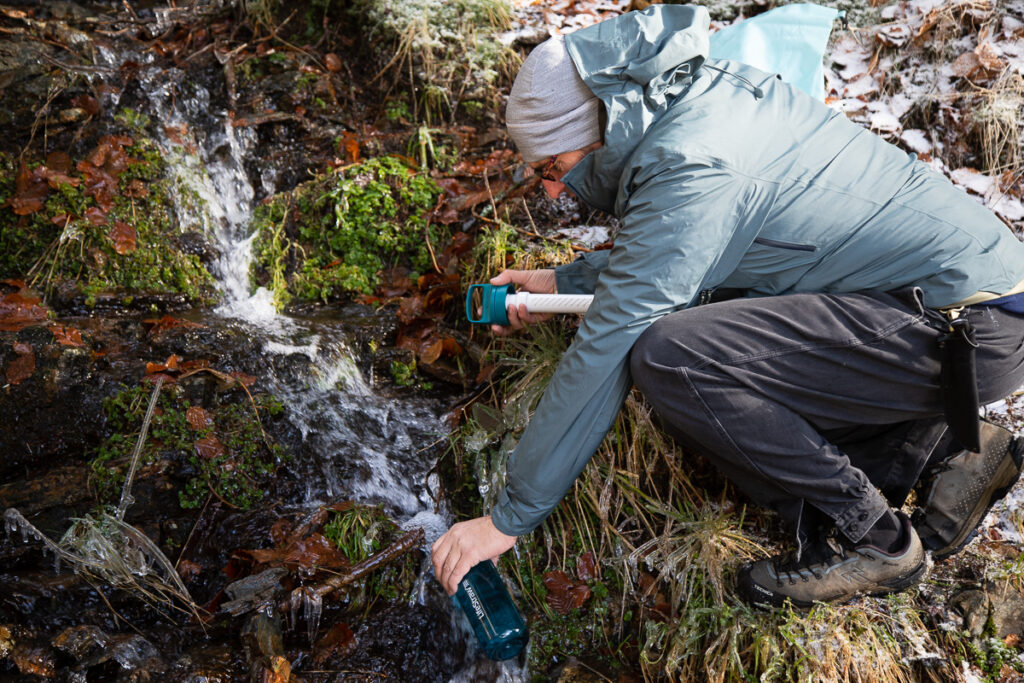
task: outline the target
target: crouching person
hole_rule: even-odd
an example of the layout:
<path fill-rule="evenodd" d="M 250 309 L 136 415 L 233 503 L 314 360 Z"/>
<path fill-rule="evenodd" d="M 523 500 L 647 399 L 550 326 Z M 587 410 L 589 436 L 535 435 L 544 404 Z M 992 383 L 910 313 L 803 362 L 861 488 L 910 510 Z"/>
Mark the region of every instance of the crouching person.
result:
<path fill-rule="evenodd" d="M 987 510 L 1019 477 L 1023 445 L 995 425 L 979 425 L 977 404 L 1003 398 L 1024 384 L 1024 245 L 991 213 L 930 168 L 769 73 L 735 62 L 707 58 L 709 17 L 703 8 L 658 5 L 543 43 L 525 60 L 510 94 L 506 118 L 510 135 L 549 196 L 568 192 L 622 220 L 614 247 L 550 271 L 507 271 L 491 281 L 535 292 L 593 293 L 596 297 L 509 461 L 508 484 L 489 516 L 454 525 L 433 547 L 434 571 L 450 593 L 468 569 L 513 547 L 517 536 L 535 529 L 558 503 L 604 438 L 633 382 L 639 387 L 673 437 L 707 458 L 755 503 L 775 509 L 793 534 L 792 551 L 747 565 L 739 574 L 739 593 L 753 603 L 807 605 L 899 590 L 918 583 L 926 572 L 926 549 L 941 560 L 967 544 Z M 916 485 L 920 507 L 913 522 L 898 509 Z M 534 321 L 528 312 L 511 310 L 503 335 Z"/>

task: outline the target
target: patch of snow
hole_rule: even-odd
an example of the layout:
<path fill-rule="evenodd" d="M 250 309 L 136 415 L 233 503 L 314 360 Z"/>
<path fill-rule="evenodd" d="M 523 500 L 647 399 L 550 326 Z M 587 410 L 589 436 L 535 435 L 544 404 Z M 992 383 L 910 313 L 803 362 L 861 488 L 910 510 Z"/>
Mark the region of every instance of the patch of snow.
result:
<path fill-rule="evenodd" d="M 906 129 L 901 134 L 900 139 L 907 148 L 920 155 L 931 154 L 933 147 L 931 142 L 924 131 L 919 129 Z"/>

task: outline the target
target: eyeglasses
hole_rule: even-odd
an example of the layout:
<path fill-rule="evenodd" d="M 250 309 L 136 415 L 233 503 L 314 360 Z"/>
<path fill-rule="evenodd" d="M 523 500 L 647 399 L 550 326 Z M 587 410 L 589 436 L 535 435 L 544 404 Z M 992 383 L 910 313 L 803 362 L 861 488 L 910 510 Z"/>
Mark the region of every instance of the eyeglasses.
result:
<path fill-rule="evenodd" d="M 526 180 L 534 174 L 538 174 L 541 180 L 551 182 L 558 182 L 559 178 L 555 177 L 555 164 L 559 155 L 552 155 L 542 168 L 538 170 L 529 164 L 523 163 L 516 168 L 513 175 L 513 179 L 515 183 L 520 183 Z"/>

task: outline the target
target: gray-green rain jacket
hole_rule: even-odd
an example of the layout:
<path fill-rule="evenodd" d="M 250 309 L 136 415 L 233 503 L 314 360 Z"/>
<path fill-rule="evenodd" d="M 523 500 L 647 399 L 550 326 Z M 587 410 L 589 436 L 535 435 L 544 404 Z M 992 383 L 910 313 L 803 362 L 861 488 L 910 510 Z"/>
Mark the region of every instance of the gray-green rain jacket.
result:
<path fill-rule="evenodd" d="M 562 181 L 586 203 L 614 213 L 623 223 L 612 248 L 557 270 L 559 292 L 594 292 L 595 298 L 508 463 L 508 483 L 491 513 L 497 529 L 515 536 L 536 528 L 559 502 L 606 435 L 631 385 L 627 358 L 636 339 L 657 318 L 698 303 L 701 293 L 719 287 L 743 288 L 753 296 L 809 292 L 844 292 L 921 287 L 928 306 L 942 307 L 981 291 L 1005 293 L 1024 278 L 1024 245 L 997 218 L 935 171 L 774 76 L 736 62 L 707 59 L 709 18 L 703 7 L 659 5 L 627 14 L 566 36 L 567 48 L 583 80 L 600 99 L 608 113 L 603 145 L 572 169 Z"/>

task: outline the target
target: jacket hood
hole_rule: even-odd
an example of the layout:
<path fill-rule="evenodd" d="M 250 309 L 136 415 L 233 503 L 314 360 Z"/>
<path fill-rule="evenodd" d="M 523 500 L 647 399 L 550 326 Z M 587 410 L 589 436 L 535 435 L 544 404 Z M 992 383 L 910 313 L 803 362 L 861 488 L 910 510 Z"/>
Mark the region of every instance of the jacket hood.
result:
<path fill-rule="evenodd" d="M 646 132 L 679 96 L 686 92 L 709 53 L 709 14 L 703 6 L 653 5 L 641 12 L 631 12 L 570 34 L 565 39 L 566 47 L 582 79 L 603 104 L 607 117 L 603 146 L 574 167 L 562 180 L 589 204 L 612 213 L 622 168 Z"/>

